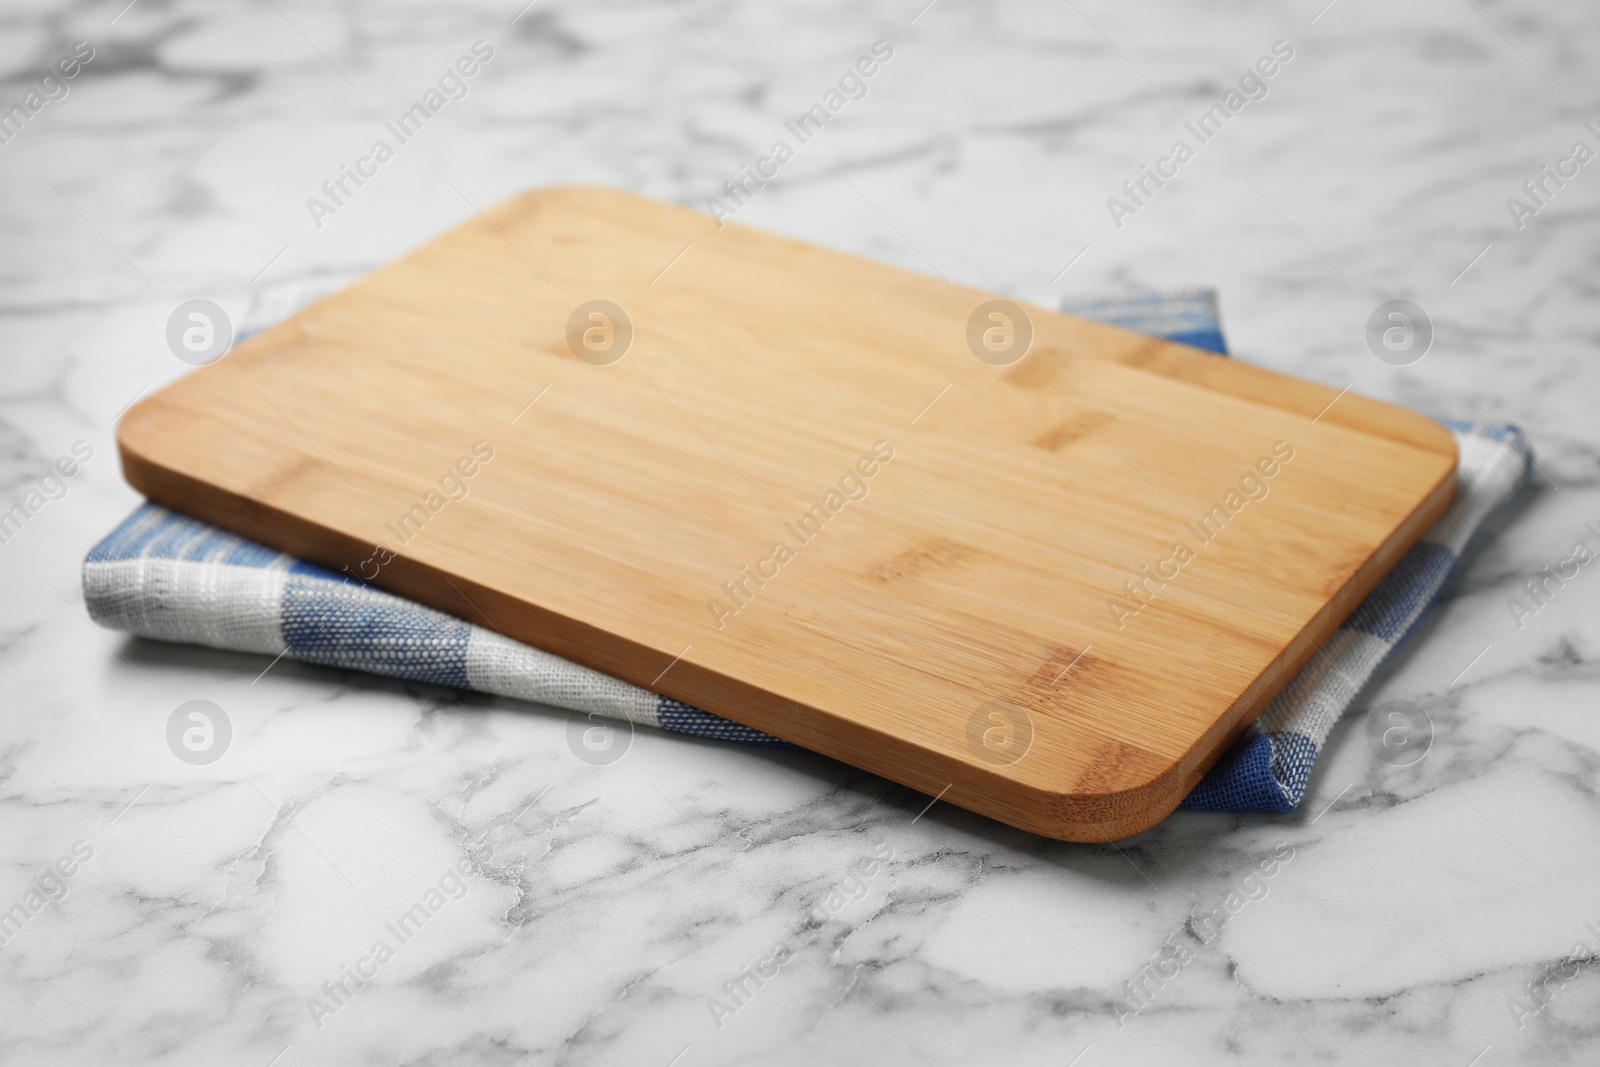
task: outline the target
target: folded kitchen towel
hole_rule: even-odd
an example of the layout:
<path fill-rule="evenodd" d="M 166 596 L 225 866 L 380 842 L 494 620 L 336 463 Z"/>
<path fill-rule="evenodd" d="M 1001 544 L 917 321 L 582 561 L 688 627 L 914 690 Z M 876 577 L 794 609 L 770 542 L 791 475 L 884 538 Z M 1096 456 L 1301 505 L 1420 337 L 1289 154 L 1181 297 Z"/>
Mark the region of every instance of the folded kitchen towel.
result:
<path fill-rule="evenodd" d="M 84 597 L 91 616 L 103 626 L 150 638 L 276 656 L 489 693 L 698 736 L 753 744 L 788 745 L 777 738 L 656 694 L 148 502 L 89 552 L 83 570 Z M 1190 794 L 1182 806 L 1205 810 L 1285 812 L 1298 805 L 1323 742 L 1371 674 L 1435 599 L 1476 528 L 1526 482 L 1531 461 L 1517 429 L 1449 422 L 1460 449 L 1457 496 L 1448 512 L 1388 575 Z M 1196 291 L 1133 297 L 1096 297 L 1063 301 L 1063 311 L 1225 353 L 1212 293 Z M 286 314 L 299 299 L 274 309 Z"/>

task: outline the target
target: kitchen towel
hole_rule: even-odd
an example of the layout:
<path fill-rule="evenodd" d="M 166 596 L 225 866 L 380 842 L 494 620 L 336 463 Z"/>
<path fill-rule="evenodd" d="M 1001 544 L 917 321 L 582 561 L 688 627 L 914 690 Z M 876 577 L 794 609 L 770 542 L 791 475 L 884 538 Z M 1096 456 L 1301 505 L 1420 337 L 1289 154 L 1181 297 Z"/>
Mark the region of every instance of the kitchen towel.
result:
<path fill-rule="evenodd" d="M 732 742 L 785 746 L 789 743 L 573 663 L 149 502 L 89 551 L 83 570 L 84 597 L 91 617 L 103 626 L 150 638 L 281 657 L 533 701 L 585 714 Z M 1457 495 L 1450 509 L 1406 555 L 1187 797 L 1183 807 L 1205 810 L 1287 812 L 1299 803 L 1317 757 L 1334 723 L 1350 707 L 1363 684 L 1434 600 L 1479 525 L 1526 482 L 1532 459 L 1517 428 L 1446 421 L 1460 448 Z M 1067 312 L 1226 354 L 1212 293 L 1201 291 L 1067 299 L 1061 306 Z M 273 321 L 319 294 L 283 297 L 256 322 Z"/>

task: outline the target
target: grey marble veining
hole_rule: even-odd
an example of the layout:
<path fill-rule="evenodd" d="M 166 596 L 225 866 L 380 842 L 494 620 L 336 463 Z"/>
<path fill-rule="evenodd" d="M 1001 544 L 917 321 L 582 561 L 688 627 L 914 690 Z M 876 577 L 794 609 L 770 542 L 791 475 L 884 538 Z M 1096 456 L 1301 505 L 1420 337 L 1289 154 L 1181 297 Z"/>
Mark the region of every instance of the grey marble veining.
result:
<path fill-rule="evenodd" d="M 9 506 L 80 440 L 93 452 L 76 478 L 0 550 L 0 654 L 6 710 L 0 745 L 0 910 L 42 893 L 0 947 L 0 1061 L 23 1064 L 703 1064 L 1594 1063 L 1600 1041 L 1600 926 L 1600 577 L 1586 568 L 1533 617 L 1517 620 L 1507 601 L 1600 519 L 1600 371 L 1594 358 L 1600 164 L 1586 163 L 1520 220 L 1507 201 L 1581 139 L 1599 149 L 1598 10 L 1583 3 L 1025 3 L 716 4 L 701 0 L 572 3 L 11 2 L 0 13 L 0 108 L 20 102 L 82 40 L 94 54 L 0 151 L 0 503 Z M 1027 836 L 819 757 L 738 749 L 640 730 L 622 761 L 598 768 L 572 757 L 563 714 L 421 686 L 99 633 L 83 616 L 75 576 L 84 551 L 136 503 L 118 473 L 111 421 L 134 398 L 187 370 L 164 345 L 165 318 L 184 299 L 213 299 L 238 320 L 268 316 L 292 289 L 355 277 L 516 189 L 568 181 L 608 183 L 701 208 L 880 40 L 894 55 L 737 215 L 740 221 L 1041 302 L 1065 293 L 1215 285 L 1231 345 L 1242 358 L 1442 415 L 1517 421 L 1538 448 L 1536 484 L 1330 740 L 1302 811 L 1286 816 L 1178 815 L 1120 846 L 1073 846 Z M 1107 205 L 1280 40 L 1294 50 L 1254 99 L 1118 227 Z M 306 205 L 479 40 L 494 52 L 446 107 L 329 216 Z M 1411 768 L 1377 763 L 1364 743 L 1360 711 L 1389 696 L 1416 701 L 1434 718 L 1434 748 Z M 1396 296 L 1421 303 L 1438 329 L 1428 358 L 1402 369 L 1374 360 L 1363 339 L 1372 308 Z M 163 733 L 173 707 L 197 697 L 226 707 L 235 731 L 228 755 L 207 767 L 175 760 Z"/>

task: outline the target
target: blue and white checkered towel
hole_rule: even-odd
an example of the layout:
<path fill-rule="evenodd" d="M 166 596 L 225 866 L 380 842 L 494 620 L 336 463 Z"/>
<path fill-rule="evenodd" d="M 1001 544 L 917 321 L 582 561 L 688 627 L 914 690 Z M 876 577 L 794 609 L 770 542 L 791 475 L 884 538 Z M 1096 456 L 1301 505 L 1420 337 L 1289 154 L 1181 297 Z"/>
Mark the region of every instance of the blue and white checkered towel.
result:
<path fill-rule="evenodd" d="M 99 624 L 145 637 L 276 656 L 512 697 L 693 735 L 755 744 L 782 745 L 787 742 L 653 693 L 152 504 L 145 504 L 88 553 L 83 572 L 84 595 L 90 614 Z M 1517 429 L 1450 422 L 1460 450 L 1457 496 L 1447 513 L 1399 563 L 1182 804 L 1191 809 L 1286 812 L 1298 805 L 1323 742 L 1367 679 L 1434 600 L 1477 527 L 1526 482 L 1531 461 Z M 1089 298 L 1063 302 L 1067 312 L 1225 353 L 1212 293 L 1200 291 L 1149 296 Z"/>

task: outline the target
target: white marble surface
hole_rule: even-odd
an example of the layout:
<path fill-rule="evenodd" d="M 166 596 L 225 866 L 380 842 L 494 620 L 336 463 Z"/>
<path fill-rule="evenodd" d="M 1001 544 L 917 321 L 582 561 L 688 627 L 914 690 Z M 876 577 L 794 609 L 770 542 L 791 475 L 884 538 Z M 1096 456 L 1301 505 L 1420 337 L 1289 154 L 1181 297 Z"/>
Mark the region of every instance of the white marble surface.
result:
<path fill-rule="evenodd" d="M 80 38 L 96 56 L 0 155 L 0 503 L 8 507 L 80 439 L 94 459 L 0 554 L 0 909 L 23 900 L 49 863 L 93 851 L 0 950 L 0 1061 L 22 1064 L 706 1064 L 1593 1063 L 1600 1054 L 1600 967 L 1561 962 L 1600 920 L 1600 577 L 1585 571 L 1519 632 L 1506 598 L 1600 518 L 1595 305 L 1600 167 L 1587 166 L 1518 231 L 1505 201 L 1600 119 L 1600 11 L 1591 4 L 1474 0 L 1187 4 L 891 2 L 790 5 L 654 0 L 509 3 L 173 2 L 8 3 L 0 11 L 0 104 L 9 106 Z M 1428 708 L 1439 731 L 1429 757 L 1409 769 L 1374 762 L 1355 720 L 1337 730 L 1301 813 L 1280 817 L 1181 814 L 1116 849 L 1046 842 L 934 803 L 821 758 L 747 751 L 642 731 L 620 763 L 592 768 L 570 754 L 562 714 L 326 670 L 102 635 L 82 617 L 76 570 L 86 549 L 136 503 L 118 473 L 110 420 L 137 394 L 186 370 L 165 348 L 162 325 L 178 302 L 204 296 L 240 315 L 304 281 L 355 276 L 518 188 L 599 181 L 698 206 L 877 39 L 896 49 L 869 89 L 740 214 L 740 220 L 1039 301 L 1069 292 L 1216 285 L 1229 339 L 1241 357 L 1441 414 L 1516 421 L 1530 432 L 1544 476 L 1360 705 L 1400 696 Z M 471 87 L 319 230 L 304 201 L 477 39 L 496 50 Z M 1280 38 L 1296 55 L 1240 115 L 1119 231 L 1104 202 Z M 307 1001 L 366 953 L 393 919 L 465 861 L 464 888 L 334 1013 L 315 1019 Z M 1423 304 L 1438 327 L 1434 351 L 1407 369 L 1380 364 L 1362 342 L 1370 310 L 1400 295 Z M 202 768 L 175 760 L 163 737 L 171 709 L 195 697 L 226 707 L 236 732 L 226 757 Z M 1183 962 L 1139 1014 L 1118 1019 L 1126 983 L 1167 958 Z M 775 975 L 719 1020 L 709 1000 L 764 959 Z M 1544 1009 L 1518 1022 L 1507 1001 L 1564 965 Z M 1193 920 L 1247 889 L 1253 897 L 1208 941 Z M 855 892 L 821 923 L 805 918 L 840 883 Z M 893 857 L 847 882 L 873 850 Z"/>

